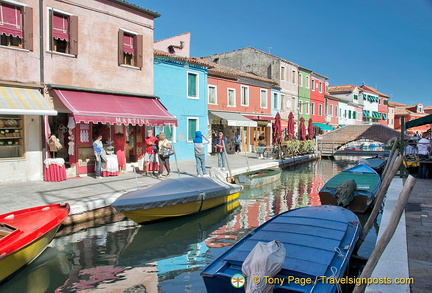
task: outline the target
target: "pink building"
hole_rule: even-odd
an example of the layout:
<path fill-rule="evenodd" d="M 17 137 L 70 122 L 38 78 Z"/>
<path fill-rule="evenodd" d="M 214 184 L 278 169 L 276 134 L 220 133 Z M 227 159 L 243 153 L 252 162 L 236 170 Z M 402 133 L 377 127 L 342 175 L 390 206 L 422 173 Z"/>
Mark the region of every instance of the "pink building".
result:
<path fill-rule="evenodd" d="M 8 96 L 0 95 L 0 100 L 10 99 L 20 102 L 7 111 L 0 109 L 1 120 L 18 120 L 18 139 L 3 140 L 16 146 L 17 151 L 5 153 L 0 150 L 0 178 L 12 178 L 16 181 L 41 180 L 44 169 L 43 159 L 55 156 L 44 151 L 48 148 L 46 141 L 49 134 L 56 134 L 64 148 L 55 153 L 56 158 L 64 159 L 69 177 L 81 173 L 92 173 L 94 169 L 91 144 L 95 135 L 103 134 L 105 143 L 114 140 L 114 133 L 123 133 L 128 141 L 134 138 L 132 146 L 126 150 L 127 160 L 135 160 L 140 151 L 138 140 L 147 128 L 158 124 L 145 109 L 163 109 L 153 94 L 153 44 L 154 18 L 159 17 L 159 13 L 119 0 L 87 1 L 77 5 L 73 2 L 49 0 L 45 1 L 25 0 L 21 1 L 2 1 L 0 7 L 2 11 L 0 57 L 2 61 L 0 80 L 2 90 L 12 93 Z M 176 124 L 176 119 L 164 110 L 158 114 L 163 115 L 162 124 Z M 136 114 L 132 109 L 141 109 Z"/>

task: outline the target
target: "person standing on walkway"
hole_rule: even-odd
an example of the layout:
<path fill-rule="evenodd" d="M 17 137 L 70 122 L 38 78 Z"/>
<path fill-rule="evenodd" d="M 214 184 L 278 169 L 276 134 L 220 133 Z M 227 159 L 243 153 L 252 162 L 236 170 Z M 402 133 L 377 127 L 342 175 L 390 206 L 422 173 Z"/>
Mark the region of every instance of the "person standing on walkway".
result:
<path fill-rule="evenodd" d="M 172 147 L 169 142 L 166 138 L 166 136 L 162 131 L 159 135 L 158 146 L 159 167 L 159 170 L 157 178 L 161 178 L 159 177 L 163 175 L 164 166 L 168 174 L 165 176 L 170 176 L 170 168 L 169 155 L 165 155 L 166 148 L 167 149 L 171 149 Z"/>
<path fill-rule="evenodd" d="M 146 151 L 144 156 L 145 172 L 146 176 L 151 170 L 153 175 L 156 175 L 154 171 L 157 171 L 157 150 L 158 142 L 157 138 L 153 135 L 153 131 L 149 129 L 147 132 L 147 136 L 145 139 L 145 147 Z"/>
<path fill-rule="evenodd" d="M 216 146 L 216 150 L 218 158 L 218 168 L 225 170 L 225 155 L 226 139 L 223 135 L 223 133 L 221 130 L 218 134 L 218 137 L 215 139 L 214 144 Z"/>
<path fill-rule="evenodd" d="M 196 162 L 196 166 L 197 176 L 199 177 L 203 176 L 207 176 L 205 162 L 205 145 L 209 143 L 208 139 L 200 132 L 202 131 L 196 131 L 196 135 L 193 141 L 194 145 L 194 151 Z"/>
<path fill-rule="evenodd" d="M 428 167 L 426 162 L 424 161 L 428 161 L 431 148 L 431 144 L 429 138 L 429 133 L 425 132 L 422 134 L 422 138 L 418 141 L 417 145 L 420 164 L 418 172 L 418 178 L 421 179 L 426 179 L 427 177 L 427 169 Z"/>
<path fill-rule="evenodd" d="M 101 139 L 102 141 L 102 135 L 99 135 L 93 143 L 92 145 L 93 147 L 95 158 L 95 173 L 96 179 L 101 179 L 101 160 L 102 160 L 101 156 L 103 145 Z"/>
<path fill-rule="evenodd" d="M 241 151 L 241 136 L 239 131 L 238 131 L 236 136 L 235 137 L 234 142 L 235 150 L 235 154 L 239 154 Z"/>

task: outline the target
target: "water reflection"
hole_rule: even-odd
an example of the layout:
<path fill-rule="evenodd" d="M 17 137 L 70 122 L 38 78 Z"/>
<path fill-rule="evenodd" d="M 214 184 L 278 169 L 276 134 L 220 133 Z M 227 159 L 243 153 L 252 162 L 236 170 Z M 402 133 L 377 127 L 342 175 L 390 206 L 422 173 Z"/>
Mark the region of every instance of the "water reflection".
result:
<path fill-rule="evenodd" d="M 131 221 L 124 221 L 89 229 L 54 239 L 50 247 L 39 258 L 11 280 L 0 287 L 0 292 L 118 292 L 205 292 L 205 286 L 199 274 L 203 268 L 254 228 L 260 225 L 272 217 L 287 210 L 309 205 L 319 205 L 319 191 L 326 181 L 344 169 L 354 165 L 357 161 L 319 160 L 307 164 L 299 165 L 283 171 L 280 181 L 259 188 L 244 190 L 238 201 L 197 215 L 179 218 L 179 219 L 140 226 Z M 366 239 L 365 244 L 370 251 L 375 239 L 370 242 Z"/>

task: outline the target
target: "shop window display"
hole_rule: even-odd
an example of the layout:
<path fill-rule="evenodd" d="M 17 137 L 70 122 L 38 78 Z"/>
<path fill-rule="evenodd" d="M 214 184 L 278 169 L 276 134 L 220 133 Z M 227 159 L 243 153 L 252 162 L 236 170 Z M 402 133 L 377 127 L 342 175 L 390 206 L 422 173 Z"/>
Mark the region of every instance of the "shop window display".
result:
<path fill-rule="evenodd" d="M 4 115 L 0 117 L 0 159 L 7 158 L 15 158 L 24 156 L 24 139 L 23 124 L 23 120 L 22 116 L 16 116 Z"/>

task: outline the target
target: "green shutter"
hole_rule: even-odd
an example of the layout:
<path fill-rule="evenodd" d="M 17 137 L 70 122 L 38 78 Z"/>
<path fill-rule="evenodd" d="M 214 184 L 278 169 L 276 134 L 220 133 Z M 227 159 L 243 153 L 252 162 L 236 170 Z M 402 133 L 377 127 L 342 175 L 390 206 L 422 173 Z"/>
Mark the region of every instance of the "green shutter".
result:
<path fill-rule="evenodd" d="M 195 137 L 195 133 L 197 130 L 197 120 L 195 119 L 188 119 L 188 141 L 192 141 Z"/>
<path fill-rule="evenodd" d="M 197 87 L 197 76 L 194 74 L 188 73 L 188 97 L 197 97 L 197 93 L 196 89 Z"/>
<path fill-rule="evenodd" d="M 164 132 L 166 136 L 166 139 L 170 141 L 173 141 L 172 134 L 172 126 L 171 126 L 168 125 L 164 127 Z"/>

